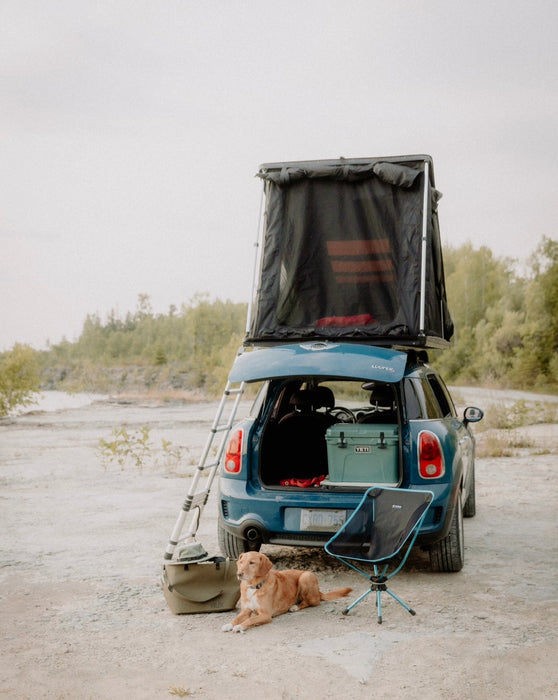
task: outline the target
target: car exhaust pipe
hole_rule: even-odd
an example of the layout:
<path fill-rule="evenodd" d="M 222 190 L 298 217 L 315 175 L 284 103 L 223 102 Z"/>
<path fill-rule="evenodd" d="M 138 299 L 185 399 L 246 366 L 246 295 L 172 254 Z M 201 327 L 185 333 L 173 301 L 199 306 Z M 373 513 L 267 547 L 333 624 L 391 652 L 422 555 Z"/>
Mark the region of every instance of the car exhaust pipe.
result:
<path fill-rule="evenodd" d="M 261 540 L 262 536 L 260 532 L 257 528 L 253 527 L 248 527 L 244 533 L 245 537 L 249 542 L 253 543 Z"/>

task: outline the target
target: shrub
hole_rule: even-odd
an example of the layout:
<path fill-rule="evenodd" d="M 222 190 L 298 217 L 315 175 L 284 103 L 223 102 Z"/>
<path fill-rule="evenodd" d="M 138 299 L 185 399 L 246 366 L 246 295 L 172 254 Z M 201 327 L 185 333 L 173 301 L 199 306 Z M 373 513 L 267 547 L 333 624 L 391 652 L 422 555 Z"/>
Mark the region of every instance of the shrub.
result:
<path fill-rule="evenodd" d="M 0 417 L 8 415 L 12 410 L 19 406 L 25 406 L 33 403 L 35 393 L 39 391 L 40 381 L 36 352 L 30 346 L 15 344 L 11 351 L 0 354 Z"/>

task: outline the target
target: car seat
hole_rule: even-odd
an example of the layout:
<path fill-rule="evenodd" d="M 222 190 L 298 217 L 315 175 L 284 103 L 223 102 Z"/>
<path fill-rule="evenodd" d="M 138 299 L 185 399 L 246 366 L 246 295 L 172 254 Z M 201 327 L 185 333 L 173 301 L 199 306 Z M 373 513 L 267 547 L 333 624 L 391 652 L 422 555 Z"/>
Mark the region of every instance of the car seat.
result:
<path fill-rule="evenodd" d="M 328 428 L 338 420 L 326 412 L 318 412 L 320 408 L 332 409 L 335 401 L 333 392 L 327 387 L 320 386 L 310 389 L 302 389 L 294 392 L 290 400 L 290 405 L 294 407 L 293 411 L 287 414 L 279 421 L 278 432 L 281 446 L 285 453 L 285 462 L 286 472 L 282 469 L 284 478 L 303 479 L 326 475 L 328 471 L 325 433 Z"/>

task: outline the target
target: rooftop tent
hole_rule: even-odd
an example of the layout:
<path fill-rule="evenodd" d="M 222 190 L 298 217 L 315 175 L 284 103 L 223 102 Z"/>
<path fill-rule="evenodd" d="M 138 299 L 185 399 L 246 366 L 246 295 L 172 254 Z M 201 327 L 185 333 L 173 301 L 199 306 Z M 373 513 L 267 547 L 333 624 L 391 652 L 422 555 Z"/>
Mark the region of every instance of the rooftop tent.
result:
<path fill-rule="evenodd" d="M 405 157 L 281 163 L 261 165 L 258 175 L 264 181 L 265 209 L 260 262 L 246 339 L 247 344 L 314 339 L 357 340 L 379 344 L 406 344 L 437 347 L 445 346 L 452 336 L 453 326 L 447 307 L 437 211 L 439 193 L 435 190 L 432 162 L 429 156 L 403 156 Z"/>

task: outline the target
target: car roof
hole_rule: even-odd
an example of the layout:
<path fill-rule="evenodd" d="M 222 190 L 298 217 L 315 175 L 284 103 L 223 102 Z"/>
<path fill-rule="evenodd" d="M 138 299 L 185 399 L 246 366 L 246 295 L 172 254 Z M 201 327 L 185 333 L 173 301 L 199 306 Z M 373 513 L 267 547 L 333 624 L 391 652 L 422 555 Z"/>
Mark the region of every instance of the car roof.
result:
<path fill-rule="evenodd" d="M 405 352 L 382 347 L 359 344 L 323 342 L 310 342 L 297 344 L 286 344 L 268 347 L 258 348 L 243 352 L 236 358 L 229 376 L 231 382 L 250 382 L 289 377 L 318 376 L 332 378 L 356 378 L 364 380 L 398 383 L 404 375 L 408 357 Z"/>

